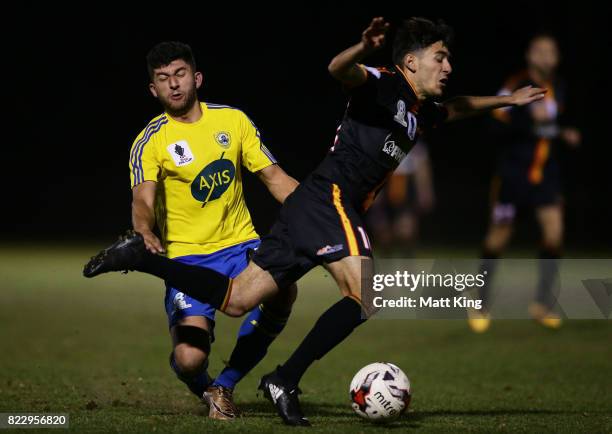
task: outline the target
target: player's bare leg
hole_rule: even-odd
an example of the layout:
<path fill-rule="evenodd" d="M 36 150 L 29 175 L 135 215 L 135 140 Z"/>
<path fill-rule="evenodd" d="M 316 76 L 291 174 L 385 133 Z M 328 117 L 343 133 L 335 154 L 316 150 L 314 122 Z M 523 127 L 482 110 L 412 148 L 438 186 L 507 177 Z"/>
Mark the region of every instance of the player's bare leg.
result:
<path fill-rule="evenodd" d="M 484 245 L 485 249 L 488 251 L 499 255 L 507 246 L 511 238 L 513 230 L 513 226 L 512 223 L 492 223 L 485 238 Z"/>
<path fill-rule="evenodd" d="M 232 281 L 230 290 L 228 292 L 225 305 L 221 310 L 229 316 L 238 317 L 242 316 L 262 302 L 273 298 L 279 293 L 279 288 L 269 272 L 264 270 L 252 261 L 251 261 L 245 270 L 241 273 Z M 281 297 L 277 299 L 277 303 L 282 302 L 283 298 Z"/>
<path fill-rule="evenodd" d="M 558 271 L 560 255 L 563 241 L 563 207 L 559 204 L 556 204 L 547 206 L 536 208 L 536 218 L 540 226 L 542 235 L 542 240 L 540 256 L 540 273 L 537 292 L 535 301 L 530 306 L 529 310 L 532 317 L 542 325 L 549 328 L 559 328 L 562 323 L 561 318 L 553 311 L 556 301 L 556 297 L 554 289 L 558 281 Z"/>
<path fill-rule="evenodd" d="M 279 414 L 287 425 L 310 426 L 309 420 L 302 413 L 298 398 L 299 391 L 298 384 L 303 374 L 313 362 L 320 359 L 351 334 L 354 329 L 365 321 L 362 317 L 361 310 L 361 273 L 362 261 L 372 261 L 369 257 L 351 256 L 325 265 L 338 284 L 340 291 L 343 296 L 341 300 L 335 304 L 322 314 L 314 326 L 295 351 L 286 362 L 275 371 L 263 377 L 260 383 L 260 389 L 264 391 L 264 395 L 273 402 Z"/>
<path fill-rule="evenodd" d="M 549 205 L 551 206 L 540 207 L 536 209 L 536 217 L 540 225 L 542 232 L 542 243 L 545 248 L 560 250 L 563 242 L 563 231 L 564 227 L 563 220 L 563 210 L 561 204 Z"/>
<path fill-rule="evenodd" d="M 156 276 L 166 281 L 169 285 L 202 302 L 207 303 L 230 316 L 242 316 L 260 303 L 278 292 L 278 287 L 270 274 L 251 261 L 245 270 L 234 279 L 228 277 L 212 269 L 185 264 L 148 252 L 145 247 L 142 235 L 133 231 L 128 231 L 124 236 L 94 257 L 85 265 L 83 273 L 86 277 L 94 277 L 100 274 L 114 271 L 131 270 L 142 272 Z"/>
<path fill-rule="evenodd" d="M 210 352 L 210 324 L 206 317 L 202 316 L 187 316 L 179 320 L 176 325 L 172 326 L 170 331 L 173 347 L 173 351 L 170 356 L 170 364 L 179 379 L 185 383 L 193 393 L 201 399 L 205 390 L 211 382 L 211 380 L 207 372 L 208 360 L 208 356 Z"/>
<path fill-rule="evenodd" d="M 180 319 L 170 330 L 173 344 L 173 351 L 170 362 L 179 379 L 187 384 L 191 391 L 207 404 L 209 408 L 209 419 L 228 420 L 236 418 L 240 413 L 233 401 L 233 389 L 212 386 L 212 380 L 207 372 L 208 361 L 211 345 L 210 333 L 211 327 L 210 321 L 205 316 L 188 316 Z"/>
<path fill-rule="evenodd" d="M 297 286 L 293 284 L 279 291 L 275 294 L 267 298 L 254 307 L 245 318 L 238 332 L 237 342 L 225 367 L 205 394 L 205 399 L 209 393 L 212 400 L 222 392 L 231 392 L 237 383 L 255 366 L 264 358 L 270 345 L 283 330 L 288 320 L 294 302 L 297 296 Z M 223 401 L 218 405 L 223 407 Z"/>
<path fill-rule="evenodd" d="M 209 321 L 203 316 L 188 316 L 179 320 L 177 324 L 170 329 L 171 336 L 173 345 L 174 359 L 176 366 L 181 373 L 192 376 L 196 375 L 204 370 L 204 365 L 207 360 L 210 349 L 210 328 Z"/>
<path fill-rule="evenodd" d="M 338 261 L 324 265 L 333 277 L 338 285 L 341 294 L 345 297 L 351 297 L 360 303 L 361 299 L 361 275 L 362 265 L 373 260 L 371 258 L 363 256 L 348 256 Z"/>
<path fill-rule="evenodd" d="M 219 376 L 203 393 L 203 398 L 210 408 L 209 417 L 216 419 L 229 420 L 237 417 L 241 414 L 233 401 L 233 385 L 265 356 L 268 347 L 285 325 L 297 294 L 296 286 L 292 285 L 280 291 L 270 274 L 251 261 L 246 269 L 233 280 L 222 304 L 219 308 L 229 316 L 241 316 L 250 311 L 240 330 L 237 343 L 230 357 L 228 365 Z"/>
<path fill-rule="evenodd" d="M 403 212 L 398 218 L 394 225 L 394 230 L 395 234 L 399 237 L 400 241 L 409 245 L 414 243 L 418 235 L 419 229 L 419 223 L 418 218 L 416 214 L 412 212 Z"/>

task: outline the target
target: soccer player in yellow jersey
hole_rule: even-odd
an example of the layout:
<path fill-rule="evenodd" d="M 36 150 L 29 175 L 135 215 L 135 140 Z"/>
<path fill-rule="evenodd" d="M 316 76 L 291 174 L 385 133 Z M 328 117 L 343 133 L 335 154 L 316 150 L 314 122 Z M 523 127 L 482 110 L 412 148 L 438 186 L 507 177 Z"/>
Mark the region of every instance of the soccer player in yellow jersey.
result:
<path fill-rule="evenodd" d="M 138 136 L 131 149 L 129 162 L 133 195 L 132 210 L 133 228 L 143 235 L 147 249 L 154 253 L 166 253 L 169 258 L 188 264 L 209 267 L 233 279 L 248 265 L 248 252 L 258 247 L 259 241 L 243 196 L 240 165 L 257 175 L 281 204 L 298 183 L 283 171 L 262 142 L 257 128 L 241 110 L 226 106 L 199 102 L 196 91 L 203 83 L 203 75 L 198 72 L 190 46 L 177 42 L 163 42 L 152 48 L 147 57 L 151 93 L 163 105 L 164 113 L 154 118 Z M 237 382 L 263 358 L 269 345 L 286 323 L 296 292 L 295 286 L 267 300 L 251 311 L 240 329 L 238 341 L 227 366 L 213 382 L 207 374 L 207 359 L 214 336 L 215 308 L 199 301 L 166 284 L 165 304 L 173 346 L 169 362 L 177 375 L 193 392 L 210 406 L 209 416 L 218 419 L 232 419 L 239 413 L 232 400 L 232 392 Z M 161 239 L 153 232 L 157 223 Z"/>

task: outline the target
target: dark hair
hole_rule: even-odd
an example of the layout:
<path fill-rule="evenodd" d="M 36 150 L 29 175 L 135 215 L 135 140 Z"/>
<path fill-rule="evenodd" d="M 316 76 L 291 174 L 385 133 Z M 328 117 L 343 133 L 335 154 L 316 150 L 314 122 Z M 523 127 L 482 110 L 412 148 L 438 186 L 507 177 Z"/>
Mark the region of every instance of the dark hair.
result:
<path fill-rule="evenodd" d="M 440 19 L 436 22 L 420 17 L 412 17 L 405 20 L 398 26 L 393 44 L 393 51 L 392 56 L 394 64 L 400 64 L 407 53 L 413 52 L 427 47 L 441 40 L 448 48 L 452 43 L 454 30 Z"/>
<path fill-rule="evenodd" d="M 542 29 L 530 35 L 529 39 L 528 39 L 526 48 L 529 49 L 535 40 L 540 39 L 549 39 L 553 41 L 558 47 L 559 43 L 557 39 L 557 38 L 552 32 L 547 29 Z"/>
<path fill-rule="evenodd" d="M 173 61 L 179 59 L 183 60 L 191 66 L 195 73 L 196 65 L 194 56 L 190 46 L 184 43 L 175 41 L 165 41 L 154 46 L 148 53 L 146 57 L 148 73 L 151 79 L 153 78 L 153 70 L 169 64 Z"/>

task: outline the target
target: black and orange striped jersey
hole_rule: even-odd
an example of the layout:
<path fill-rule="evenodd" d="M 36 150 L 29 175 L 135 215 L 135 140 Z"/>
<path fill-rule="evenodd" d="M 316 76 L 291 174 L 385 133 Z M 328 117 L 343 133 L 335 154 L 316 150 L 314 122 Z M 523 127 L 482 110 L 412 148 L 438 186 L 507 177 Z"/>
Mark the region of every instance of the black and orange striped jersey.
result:
<path fill-rule="evenodd" d="M 332 148 L 319 167 L 305 179 L 285 201 L 276 222 L 269 233 L 262 238 L 262 243 L 251 258 L 257 265 L 270 273 L 279 287 L 285 287 L 298 279 L 318 264 L 334 262 L 348 256 L 372 257 L 371 246 L 362 217 L 377 192 L 414 145 L 420 130 L 430 128 L 446 119 L 446 109 L 431 101 L 419 102 L 411 84 L 399 69 L 393 71 L 364 67 L 367 72 L 367 81 L 350 92 L 350 100 Z"/>
<path fill-rule="evenodd" d="M 540 184 L 546 176 L 556 176 L 557 170 L 553 145 L 560 132 L 566 97 L 565 87 L 560 79 L 542 83 L 535 83 L 528 75 L 526 70 L 510 77 L 499 92 L 500 95 L 511 94 L 514 90 L 529 85 L 547 88 L 544 99 L 526 106 L 518 107 L 507 107 L 493 111 L 493 116 L 498 122 L 498 141 L 503 145 L 500 153 L 499 168 L 501 176 L 508 175 L 525 178 L 533 185 Z"/>
<path fill-rule="evenodd" d="M 362 85 L 350 90 L 350 99 L 341 124 L 338 129 L 334 144 L 327 156 L 311 176 L 312 183 L 338 184 L 356 210 L 362 212 L 367 209 L 378 191 L 414 145 L 421 131 L 431 128 L 445 120 L 448 113 L 444 107 L 430 100 L 419 101 L 411 84 L 408 79 L 399 68 L 395 67 L 391 70 L 363 66 L 367 72 L 367 81 Z"/>

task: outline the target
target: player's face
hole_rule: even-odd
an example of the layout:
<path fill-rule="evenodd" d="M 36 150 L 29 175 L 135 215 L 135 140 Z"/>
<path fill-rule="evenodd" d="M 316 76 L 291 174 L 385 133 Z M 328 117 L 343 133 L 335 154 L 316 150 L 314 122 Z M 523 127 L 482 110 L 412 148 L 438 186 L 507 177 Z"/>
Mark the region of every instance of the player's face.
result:
<path fill-rule="evenodd" d="M 442 95 L 452 69 L 449 61 L 450 53 L 448 49 L 441 40 L 416 53 L 415 70 L 415 78 L 416 84 L 423 96 L 428 97 L 438 97 Z"/>
<path fill-rule="evenodd" d="M 557 67 L 559 62 L 559 57 L 558 48 L 555 40 L 550 37 L 538 37 L 531 42 L 526 55 L 528 67 L 536 69 L 545 76 L 549 76 L 553 74 Z"/>
<path fill-rule="evenodd" d="M 186 114 L 193 106 L 197 101 L 197 89 L 202 85 L 202 74 L 198 72 L 194 72 L 189 64 L 181 59 L 177 59 L 166 65 L 154 70 L 153 80 L 150 84 L 150 91 L 160 102 L 166 111 L 173 116 L 181 116 Z"/>

